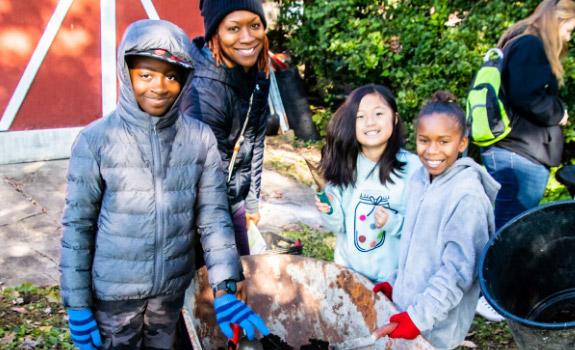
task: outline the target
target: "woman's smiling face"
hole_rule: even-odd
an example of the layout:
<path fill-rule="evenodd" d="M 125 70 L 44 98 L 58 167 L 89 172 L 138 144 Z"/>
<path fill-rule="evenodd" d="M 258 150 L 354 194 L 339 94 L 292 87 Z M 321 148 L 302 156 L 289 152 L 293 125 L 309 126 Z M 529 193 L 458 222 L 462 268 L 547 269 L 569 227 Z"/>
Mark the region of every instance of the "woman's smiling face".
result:
<path fill-rule="evenodd" d="M 246 71 L 256 64 L 258 58 L 264 46 L 265 38 L 265 30 L 262 21 L 258 15 L 248 11 L 234 11 L 226 16 L 219 25 L 217 31 L 220 46 L 225 63 L 229 68 L 237 65 L 243 66 Z"/>

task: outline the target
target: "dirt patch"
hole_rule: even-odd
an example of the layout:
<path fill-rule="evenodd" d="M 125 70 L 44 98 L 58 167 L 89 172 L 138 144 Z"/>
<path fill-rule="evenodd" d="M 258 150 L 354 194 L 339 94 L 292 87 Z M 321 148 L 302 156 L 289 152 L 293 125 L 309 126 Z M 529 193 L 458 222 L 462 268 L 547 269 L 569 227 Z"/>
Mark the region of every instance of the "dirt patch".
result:
<path fill-rule="evenodd" d="M 321 160 L 321 147 L 320 143 L 310 144 L 299 141 L 293 139 L 293 134 L 289 134 L 274 136 L 266 138 L 266 145 L 264 153 L 264 166 L 270 169 L 275 169 L 283 175 L 290 177 L 303 184 L 309 186 L 314 183 L 304 158 L 306 158 L 316 164 Z"/>

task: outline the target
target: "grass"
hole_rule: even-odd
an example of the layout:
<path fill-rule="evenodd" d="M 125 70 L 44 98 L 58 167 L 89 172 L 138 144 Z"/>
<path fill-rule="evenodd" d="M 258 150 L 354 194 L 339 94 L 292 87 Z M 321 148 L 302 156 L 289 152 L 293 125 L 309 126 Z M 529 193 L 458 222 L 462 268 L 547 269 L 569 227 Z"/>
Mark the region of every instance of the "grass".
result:
<path fill-rule="evenodd" d="M 514 341 L 513 337 L 506 322 L 491 322 L 478 316 L 476 316 L 473 321 L 471 328 L 468 332 L 465 340 L 475 345 L 476 349 L 495 350 L 501 350 L 505 349 L 510 350 L 517 350 L 518 348 Z M 459 350 L 468 349 L 471 347 L 465 346 L 459 346 Z"/>
<path fill-rule="evenodd" d="M 65 309 L 61 306 L 58 286 L 39 287 L 26 282 L 25 284 L 12 288 L 1 287 L 0 300 L 0 349 L 4 350 L 11 349 L 33 349 L 37 350 L 48 349 L 74 349 L 69 335 Z"/>
<path fill-rule="evenodd" d="M 296 239 L 300 239 L 303 245 L 302 255 L 328 261 L 333 261 L 334 257 L 334 252 L 336 237 L 333 233 L 327 233 L 321 232 L 304 224 L 300 223 L 295 225 L 286 231 L 281 232 L 281 234 L 294 240 Z"/>
<path fill-rule="evenodd" d="M 555 177 L 555 173 L 560 168 L 551 168 L 551 172 L 545 194 L 540 204 L 547 204 L 552 202 L 568 200 L 572 199 L 566 187 L 557 181 Z"/>
<path fill-rule="evenodd" d="M 310 160 L 315 164 L 319 162 L 320 158 L 320 143 L 304 142 L 292 139 L 295 136 L 287 134 L 266 139 L 266 147 L 264 151 L 264 166 L 268 168 L 272 168 L 283 175 L 296 181 L 306 186 L 310 186 L 314 183 L 305 161 L 304 158 Z"/>

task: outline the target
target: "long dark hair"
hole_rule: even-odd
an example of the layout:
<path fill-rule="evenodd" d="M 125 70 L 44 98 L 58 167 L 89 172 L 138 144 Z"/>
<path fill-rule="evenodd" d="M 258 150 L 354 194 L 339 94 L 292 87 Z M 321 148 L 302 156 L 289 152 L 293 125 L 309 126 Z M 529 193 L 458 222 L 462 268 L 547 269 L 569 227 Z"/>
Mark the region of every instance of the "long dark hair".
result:
<path fill-rule="evenodd" d="M 371 94 L 377 94 L 390 107 L 396 120 L 393 124 L 393 130 L 386 147 L 376 166 L 379 166 L 379 179 L 384 186 L 387 182 L 394 183 L 390 176 L 402 170 L 406 163 L 398 160 L 396 156 L 405 143 L 403 123 L 398 113 L 395 98 L 390 90 L 384 86 L 372 84 L 368 84 L 354 90 L 337 110 L 330 121 L 328 127 L 325 145 L 322 149 L 322 156 L 320 167 L 326 180 L 337 186 L 354 186 L 357 179 L 357 157 L 361 150 L 361 146 L 356 137 L 356 121 L 359 105 L 364 96 Z"/>

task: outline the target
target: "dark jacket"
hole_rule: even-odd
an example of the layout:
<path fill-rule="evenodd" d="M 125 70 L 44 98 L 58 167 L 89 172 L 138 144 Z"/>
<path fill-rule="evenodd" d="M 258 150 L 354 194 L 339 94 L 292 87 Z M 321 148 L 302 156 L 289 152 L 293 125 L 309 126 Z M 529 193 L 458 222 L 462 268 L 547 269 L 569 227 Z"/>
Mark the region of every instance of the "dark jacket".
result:
<path fill-rule="evenodd" d="M 558 125 L 564 114 L 564 107 L 558 95 L 558 82 L 552 71 L 550 64 L 545 53 L 542 41 L 538 37 L 531 35 L 525 35 L 514 40 L 506 47 L 502 75 L 502 80 L 505 91 L 504 101 L 510 107 L 512 115 L 512 129 L 508 136 L 498 142 L 496 146 L 515 152 L 537 163 L 549 167 L 560 165 L 564 139 L 562 127 Z"/>
<path fill-rule="evenodd" d="M 185 92 L 181 107 L 185 114 L 209 124 L 217 139 L 219 152 L 220 152 L 226 177 L 229 164 L 231 160 L 235 143 L 240 136 L 242 127 L 248 110 L 250 97 L 256 86 L 256 80 L 260 89 L 255 92 L 247 127 L 244 134 L 244 141 L 237 156 L 228 186 L 228 199 L 233 212 L 244 204 L 248 213 L 254 213 L 259 211 L 259 200 L 263 162 L 265 135 L 269 108 L 267 103 L 269 80 L 257 78 L 262 74 L 257 72 L 254 66 L 247 74 L 240 65 L 230 69 L 223 66 L 218 67 L 213 60 L 202 51 L 204 44 L 204 37 L 197 37 L 193 42 L 191 53 L 194 65 L 195 71 L 191 84 Z"/>
<path fill-rule="evenodd" d="M 187 288 L 194 274 L 194 249 L 193 242 L 196 232 L 200 234 L 209 274 L 210 284 L 214 285 L 226 279 L 239 279 L 238 258 L 226 195 L 226 187 L 215 139 L 208 126 L 191 118 L 183 118 L 179 110 L 181 95 L 168 112 L 162 117 L 153 117 L 140 109 L 135 99 L 124 55 L 126 51 L 165 48 L 179 59 L 190 61 L 188 54 L 190 42 L 182 31 L 169 22 L 143 20 L 132 24 L 126 31 L 118 50 L 118 69 L 120 93 L 117 109 L 109 115 L 92 123 L 81 131 L 74 144 L 69 164 L 61 246 L 61 294 L 65 307 L 80 308 L 91 307 L 94 296 L 103 300 L 139 299 L 182 292 Z"/>

